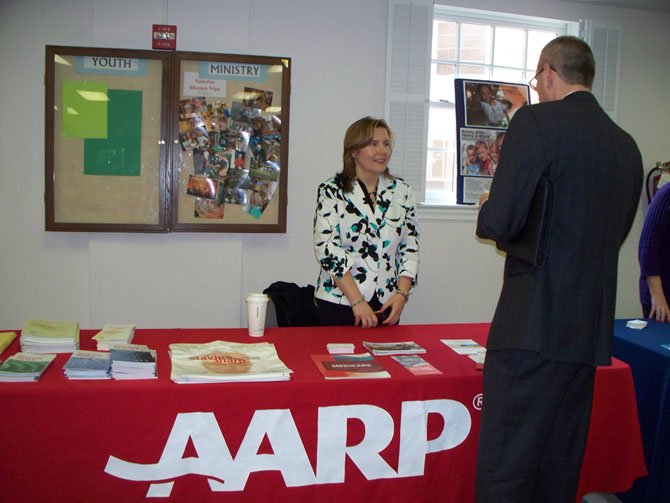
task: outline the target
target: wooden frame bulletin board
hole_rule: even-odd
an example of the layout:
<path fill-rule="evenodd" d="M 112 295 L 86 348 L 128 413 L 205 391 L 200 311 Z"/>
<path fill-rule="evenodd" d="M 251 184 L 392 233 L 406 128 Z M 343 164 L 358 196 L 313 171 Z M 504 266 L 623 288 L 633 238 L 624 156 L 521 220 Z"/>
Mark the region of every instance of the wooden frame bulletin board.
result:
<path fill-rule="evenodd" d="M 45 172 L 46 231 L 145 232 L 286 232 L 288 138 L 290 83 L 290 59 L 273 57 L 52 46 L 46 46 L 46 97 Z"/>

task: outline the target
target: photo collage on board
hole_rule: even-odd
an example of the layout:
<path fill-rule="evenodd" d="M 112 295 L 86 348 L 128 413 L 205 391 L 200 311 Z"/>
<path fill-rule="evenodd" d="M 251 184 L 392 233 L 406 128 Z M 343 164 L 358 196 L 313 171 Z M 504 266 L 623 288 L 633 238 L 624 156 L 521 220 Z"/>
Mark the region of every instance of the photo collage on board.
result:
<path fill-rule="evenodd" d="M 529 104 L 529 90 L 528 85 L 487 81 L 470 81 L 462 79 L 456 79 L 457 118 L 458 166 L 457 203 L 475 204 L 483 192 L 488 191 L 497 168 L 507 128 L 512 118 L 519 109 Z"/>
<path fill-rule="evenodd" d="M 186 166 L 189 176 L 185 192 L 194 198 L 194 217 L 206 219 L 224 219 L 226 205 L 237 205 L 252 218 L 259 219 L 278 188 L 281 163 L 280 155 L 281 143 L 281 116 L 271 113 L 274 92 L 245 86 L 243 97 L 229 100 L 226 96 L 196 96 L 180 100 L 179 122 L 180 126 L 179 141 L 181 146 L 182 166 Z"/>

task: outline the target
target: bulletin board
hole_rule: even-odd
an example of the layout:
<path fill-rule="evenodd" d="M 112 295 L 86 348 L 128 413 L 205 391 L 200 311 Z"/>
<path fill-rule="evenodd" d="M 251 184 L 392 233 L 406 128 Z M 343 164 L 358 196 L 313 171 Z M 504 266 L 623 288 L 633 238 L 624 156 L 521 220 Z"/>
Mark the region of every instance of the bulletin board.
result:
<path fill-rule="evenodd" d="M 289 59 L 268 57 L 191 53 L 180 53 L 178 60 L 178 127 L 179 149 L 176 164 L 179 168 L 173 171 L 172 215 L 173 229 L 205 231 L 222 227 L 229 229 L 276 232 L 285 230 L 286 196 L 286 162 L 288 158 L 289 78 Z"/>
<path fill-rule="evenodd" d="M 286 232 L 287 175 L 290 80 L 289 58 L 199 53 L 46 46 L 45 210 L 47 231 L 150 232 Z"/>
<path fill-rule="evenodd" d="M 143 51 L 46 46 L 46 125 L 45 130 L 46 230 L 99 231 L 164 231 L 166 227 L 165 192 L 166 151 L 169 125 L 167 107 L 168 103 L 170 64 L 169 53 Z"/>

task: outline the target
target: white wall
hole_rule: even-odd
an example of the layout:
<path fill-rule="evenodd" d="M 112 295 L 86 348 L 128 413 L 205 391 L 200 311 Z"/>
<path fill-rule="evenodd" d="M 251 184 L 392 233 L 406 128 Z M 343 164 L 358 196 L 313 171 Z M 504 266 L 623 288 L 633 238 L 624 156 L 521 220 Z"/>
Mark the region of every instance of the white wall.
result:
<path fill-rule="evenodd" d="M 83 328 L 96 328 L 105 323 L 135 322 L 139 327 L 245 326 L 241 298 L 245 292 L 261 290 L 276 280 L 313 283 L 318 269 L 312 253 L 311 225 L 317 184 L 340 169 L 342 133 L 352 121 L 364 115 L 382 115 L 384 108 L 387 0 L 201 0 L 197 2 L 150 0 L 0 0 L 0 252 L 0 328 L 20 328 L 28 317 L 78 320 Z M 44 232 L 44 184 L 44 48 L 45 44 L 150 49 L 151 24 L 164 23 L 178 25 L 178 50 L 287 56 L 293 59 L 290 131 L 288 228 L 286 234 L 182 234 L 155 235 Z M 658 160 L 669 159 L 670 105 L 665 95 L 670 77 L 666 48 L 670 45 L 670 16 L 614 8 L 593 7 L 562 0 L 513 0 L 504 4 L 507 11 L 575 20 L 588 17 L 619 22 L 624 26 L 618 122 L 636 138 L 648 169 Z M 422 213 L 422 266 L 420 284 L 403 317 L 403 323 L 487 321 L 491 318 L 501 283 L 502 259 L 491 246 L 474 238 L 475 214 L 472 209 L 451 213 L 448 220 L 431 218 Z M 641 212 L 621 255 L 618 316 L 638 316 L 636 244 L 642 218 Z M 499 9 L 499 1 L 453 0 L 452 5 Z"/>

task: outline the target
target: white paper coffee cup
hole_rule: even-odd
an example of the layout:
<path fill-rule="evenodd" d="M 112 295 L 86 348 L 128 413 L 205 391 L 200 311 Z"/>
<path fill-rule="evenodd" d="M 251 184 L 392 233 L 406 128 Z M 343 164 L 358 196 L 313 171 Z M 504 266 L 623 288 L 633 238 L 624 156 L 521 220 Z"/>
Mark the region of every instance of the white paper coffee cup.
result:
<path fill-rule="evenodd" d="M 266 320 L 267 306 L 269 299 L 267 295 L 260 293 L 249 293 L 245 300 L 247 307 L 248 329 L 250 337 L 260 337 L 264 335 L 265 321 Z"/>

